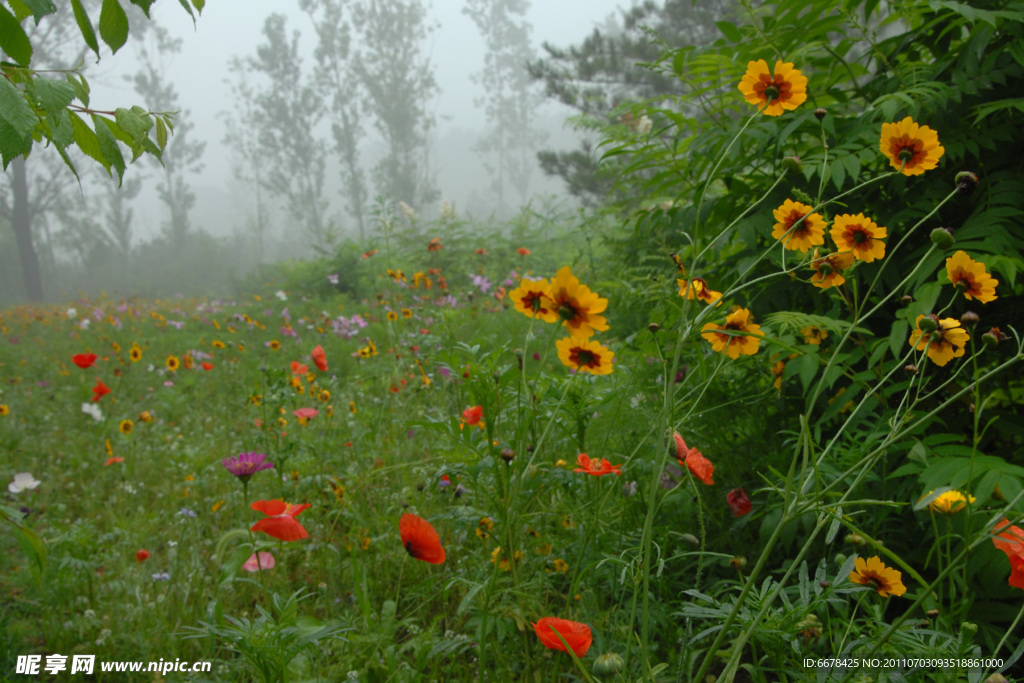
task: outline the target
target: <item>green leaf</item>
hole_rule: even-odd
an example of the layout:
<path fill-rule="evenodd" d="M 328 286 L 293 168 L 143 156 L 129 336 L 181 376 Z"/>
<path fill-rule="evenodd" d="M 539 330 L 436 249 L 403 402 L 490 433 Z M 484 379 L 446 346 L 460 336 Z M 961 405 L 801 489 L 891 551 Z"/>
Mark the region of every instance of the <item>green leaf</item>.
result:
<path fill-rule="evenodd" d="M 2 159 L 4 171 L 14 158 L 23 155 L 28 155 L 32 147 L 32 136 L 19 134 L 7 121 L 0 119 L 0 159 Z"/>
<path fill-rule="evenodd" d="M 108 173 L 110 167 L 117 171 L 120 185 L 126 165 L 114 134 L 113 129 L 120 131 L 116 124 L 95 114 L 91 116 L 98 144 L 103 156 L 109 162 Z"/>
<path fill-rule="evenodd" d="M 71 113 L 70 116 L 75 142 L 83 153 L 92 158 L 103 166 L 110 172 L 110 164 L 104 155 L 99 143 L 97 136 L 93 131 L 77 114 Z"/>
<path fill-rule="evenodd" d="M 9 3 L 21 20 L 27 15 L 21 13 L 24 11 L 31 13 L 35 20 L 37 25 L 43 17 L 52 14 L 56 12 L 56 5 L 50 0 L 9 0 Z"/>
<path fill-rule="evenodd" d="M 96 35 L 90 19 L 80 0 L 71 0 L 71 4 L 76 21 L 86 43 L 94 52 L 99 58 L 99 47 Z M 83 103 L 88 106 L 87 99 L 83 99 Z"/>
<path fill-rule="evenodd" d="M 117 0 L 103 0 L 99 22 L 99 32 L 102 39 L 111 49 L 114 54 L 124 45 L 128 38 L 129 25 L 126 13 Z"/>
<path fill-rule="evenodd" d="M 89 87 L 84 77 L 71 73 L 67 73 L 66 79 L 70 86 L 74 89 L 76 98 L 82 102 L 83 106 L 89 107 Z"/>
<path fill-rule="evenodd" d="M 201 13 L 205 6 L 205 0 L 192 0 L 192 3 L 195 7 L 197 11 Z"/>
<path fill-rule="evenodd" d="M 58 117 L 75 98 L 75 88 L 65 81 L 38 77 L 34 80 L 36 97 L 42 107 L 50 117 Z"/>
<path fill-rule="evenodd" d="M 189 0 L 179 0 L 179 2 L 192 18 L 195 24 L 195 16 L 192 8 L 188 1 Z"/>
<path fill-rule="evenodd" d="M 156 0 L 130 0 L 131 4 L 132 4 L 141 8 L 145 14 L 148 19 L 150 17 L 149 12 L 150 8 L 155 1 Z"/>
<path fill-rule="evenodd" d="M 29 103 L 25 98 L 23 92 L 5 78 L 0 78 L 0 119 L 4 120 L 21 136 L 28 136 L 38 123 L 38 117 Z"/>
<path fill-rule="evenodd" d="M 123 130 L 129 137 L 132 141 L 133 146 L 141 144 L 142 140 L 146 138 L 149 130 L 153 125 L 152 119 L 146 111 L 136 106 L 130 110 L 123 108 L 119 108 L 115 110 L 115 119 L 119 128 Z"/>
<path fill-rule="evenodd" d="M 162 117 L 156 116 L 156 131 L 157 145 L 162 151 L 166 147 L 168 135 L 167 128 Z"/>
<path fill-rule="evenodd" d="M 0 4 L 0 49 L 18 63 L 23 66 L 28 66 L 33 52 L 32 46 L 23 28 L 17 18 Z"/>
<path fill-rule="evenodd" d="M 733 23 L 726 21 L 720 21 L 715 23 L 716 25 L 723 35 L 731 42 L 736 43 L 740 43 L 743 41 L 743 37 L 741 33 Z"/>
<path fill-rule="evenodd" d="M 16 533 L 18 542 L 23 551 L 35 568 L 37 568 L 40 572 L 44 570 L 46 565 L 46 546 L 42 539 L 31 529 L 25 526 L 15 525 L 17 529 Z"/>

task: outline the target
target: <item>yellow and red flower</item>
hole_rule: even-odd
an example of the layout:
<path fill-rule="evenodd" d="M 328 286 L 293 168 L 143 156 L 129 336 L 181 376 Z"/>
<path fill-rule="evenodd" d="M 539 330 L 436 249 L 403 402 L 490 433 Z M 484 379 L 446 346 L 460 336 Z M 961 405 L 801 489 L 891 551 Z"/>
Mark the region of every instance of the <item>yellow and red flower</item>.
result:
<path fill-rule="evenodd" d="M 819 258 L 817 249 L 815 249 L 810 266 L 816 273 L 811 276 L 810 283 L 816 287 L 825 289 L 841 285 L 846 282 L 842 272 L 852 266 L 855 259 L 854 254 L 850 252 L 844 252 L 832 253 Z"/>
<path fill-rule="evenodd" d="M 600 314 L 607 308 L 608 300 L 599 296 L 584 285 L 580 284 L 577 278 L 572 275 L 570 267 L 566 266 L 557 272 L 555 277 L 551 282 L 546 308 L 553 311 L 568 329 L 573 337 L 588 339 L 596 331 L 604 331 L 608 329 L 607 321 Z"/>
<path fill-rule="evenodd" d="M 722 295 L 721 292 L 711 290 L 705 280 L 701 278 L 694 278 L 689 281 L 685 279 L 677 279 L 677 284 L 679 288 L 679 296 L 686 299 L 698 299 L 708 304 L 713 304 L 720 301 Z"/>
<path fill-rule="evenodd" d="M 952 256 L 946 259 L 947 274 L 952 284 L 969 300 L 976 299 L 982 303 L 987 303 L 997 298 L 995 291 L 998 281 L 989 275 L 986 271 L 985 264 L 971 259 L 964 250 L 959 250 Z"/>
<path fill-rule="evenodd" d="M 753 317 L 749 309 L 736 306 L 727 317 L 724 326 L 708 322 L 702 329 L 702 338 L 711 343 L 715 352 L 723 352 L 734 360 L 741 355 L 756 355 L 762 336 L 760 326 L 752 323 Z"/>
<path fill-rule="evenodd" d="M 881 129 L 880 150 L 890 161 L 892 168 L 901 169 L 901 173 L 908 176 L 919 175 L 936 167 L 939 159 L 944 155 L 944 149 L 939 143 L 937 132 L 926 126 L 920 126 L 909 116 L 897 123 L 884 123 Z"/>
<path fill-rule="evenodd" d="M 895 569 L 886 567 L 879 557 L 875 556 L 866 560 L 860 557 L 855 558 L 855 568 L 849 575 L 850 581 L 858 584 L 872 586 L 880 596 L 887 596 L 892 595 L 898 597 L 905 593 L 906 589 L 901 580 L 901 572 Z"/>
<path fill-rule="evenodd" d="M 787 199 L 781 206 L 772 212 L 777 222 L 773 226 L 772 237 L 778 240 L 782 240 L 786 250 L 798 250 L 805 253 L 815 246 L 824 244 L 824 235 L 826 222 L 819 213 L 811 213 L 813 207 Z"/>
<path fill-rule="evenodd" d="M 885 251 L 885 244 L 882 240 L 887 236 L 887 229 L 876 225 L 872 220 L 861 213 L 855 215 L 849 214 L 836 215 L 830 234 L 840 252 L 851 252 L 855 258 L 867 262 L 884 257 Z"/>
<path fill-rule="evenodd" d="M 773 72 L 769 70 L 767 62 L 762 59 L 749 62 L 745 73 L 738 86 L 747 102 L 762 108 L 762 113 L 771 116 L 779 116 L 786 110 L 793 110 L 807 99 L 806 90 L 808 79 L 795 69 L 792 62 L 777 61 Z"/>
<path fill-rule="evenodd" d="M 909 344 L 919 351 L 927 349 L 928 356 L 936 365 L 943 366 L 953 359 L 963 356 L 965 352 L 965 347 L 970 337 L 966 330 L 962 329 L 960 321 L 953 318 L 938 319 L 935 315 L 927 316 L 935 323 L 935 330 L 928 332 L 922 330 L 921 322 L 926 316 L 921 314 L 915 320 L 916 329 L 910 335 Z"/>
<path fill-rule="evenodd" d="M 550 295 L 550 286 L 547 280 L 531 280 L 523 279 L 518 287 L 507 296 L 513 301 L 514 309 L 530 317 L 535 317 L 548 322 L 555 322 L 558 318 L 557 312 L 552 306 Z"/>
<path fill-rule="evenodd" d="M 595 340 L 590 340 L 573 337 L 567 337 L 555 342 L 559 358 L 563 364 L 578 371 L 585 372 L 596 375 L 607 375 L 613 371 L 613 362 L 614 353 Z"/>

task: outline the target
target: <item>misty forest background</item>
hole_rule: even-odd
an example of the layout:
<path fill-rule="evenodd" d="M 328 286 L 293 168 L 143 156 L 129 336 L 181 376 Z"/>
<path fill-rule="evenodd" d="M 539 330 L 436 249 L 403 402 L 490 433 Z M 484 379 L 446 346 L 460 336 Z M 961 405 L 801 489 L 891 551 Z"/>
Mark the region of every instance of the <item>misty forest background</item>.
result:
<path fill-rule="evenodd" d="M 197 135 L 193 107 L 170 79 L 168 65 L 181 56 L 182 41 L 157 22 L 131 16 L 130 49 L 96 65 L 84 52 L 69 6 L 40 26 L 29 26 L 37 69 L 71 69 L 85 62 L 97 107 L 137 103 L 154 112 L 177 111 L 176 125 L 161 163 L 147 154 L 128 167 L 123 180 L 87 162 L 79 180 L 47 149 L 13 162 L 4 174 L 0 191 L 0 303 L 8 305 L 29 300 L 60 300 L 106 291 L 110 296 L 231 295 L 250 284 L 292 277 L 296 259 L 329 256 L 350 269 L 367 242 L 379 237 L 382 212 L 399 211 L 406 232 L 414 234 L 440 215 L 472 220 L 474 231 L 508 232 L 503 221 L 520 216 L 520 232 L 543 224 L 546 238 L 559 243 L 556 231 L 570 228 L 584 210 L 608 206 L 613 173 L 598 173 L 597 136 L 586 127 L 617 120 L 616 107 L 627 101 L 671 98 L 681 90 L 679 81 L 641 66 L 656 59 L 661 49 L 652 36 L 677 46 L 710 41 L 719 34 L 715 22 L 736 9 L 724 4 L 695 6 L 688 2 L 646 3 L 608 16 L 580 45 L 534 45 L 526 0 L 467 0 L 462 10 L 477 29 L 486 52 L 471 76 L 487 125 L 477 130 L 442 125 L 446 116 L 436 108 L 442 87 L 430 55 L 440 25 L 421 0 L 364 1 L 300 0 L 298 6 L 267 16 L 251 50 L 230 57 L 230 108 L 220 114 L 221 148 Z M 222 149 L 230 155 L 230 175 L 211 187 L 200 175 L 208 163 L 223 166 Z M 134 52 L 133 73 L 114 73 L 130 62 Z"/>

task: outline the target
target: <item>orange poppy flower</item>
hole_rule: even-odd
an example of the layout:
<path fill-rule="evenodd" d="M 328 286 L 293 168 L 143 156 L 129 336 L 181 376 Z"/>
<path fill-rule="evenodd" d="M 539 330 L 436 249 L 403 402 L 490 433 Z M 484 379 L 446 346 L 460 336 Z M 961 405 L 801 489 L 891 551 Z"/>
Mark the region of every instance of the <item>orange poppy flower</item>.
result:
<path fill-rule="evenodd" d="M 308 533 L 295 517 L 311 505 L 307 504 L 290 504 L 278 499 L 267 501 L 261 500 L 252 503 L 251 508 L 269 515 L 251 527 L 251 531 L 261 531 L 282 541 L 289 542 L 308 537 Z"/>
<path fill-rule="evenodd" d="M 205 361 L 201 363 L 201 367 L 206 371 L 212 370 L 214 366 L 210 363 Z"/>
<path fill-rule="evenodd" d="M 140 563 L 145 561 L 150 558 L 150 554 L 146 549 L 142 549 L 136 552 L 136 560 Z"/>
<path fill-rule="evenodd" d="M 110 388 L 103 384 L 101 380 L 97 379 L 97 383 L 92 390 L 93 395 L 92 400 L 94 402 L 98 402 L 102 397 L 111 392 Z"/>
<path fill-rule="evenodd" d="M 307 374 L 309 368 L 305 365 L 301 364 L 297 361 L 291 361 L 291 371 L 293 375 L 299 376 Z"/>
<path fill-rule="evenodd" d="M 463 413 L 463 419 L 467 425 L 472 426 L 479 424 L 481 422 L 483 415 L 483 407 L 480 405 L 466 409 Z"/>
<path fill-rule="evenodd" d="M 517 249 L 517 253 L 521 256 L 526 256 L 531 254 L 530 250 L 524 247 L 521 247 Z"/>
<path fill-rule="evenodd" d="M 1004 530 L 999 535 L 993 538 L 993 542 L 997 548 L 1005 552 L 1010 562 L 1011 572 L 1008 583 L 1013 587 L 1024 589 L 1024 530 L 1016 526 L 1009 525 L 1009 521 L 1004 518 L 995 526 L 995 530 Z"/>
<path fill-rule="evenodd" d="M 706 485 L 714 485 L 713 476 L 714 466 L 697 448 L 688 448 L 682 437 L 677 433 L 672 433 L 676 444 L 676 453 L 679 464 L 687 467 L 693 475 Z"/>
<path fill-rule="evenodd" d="M 540 641 L 546 648 L 566 652 L 565 643 L 569 646 L 577 657 L 585 656 L 591 645 L 593 640 L 590 628 L 585 624 L 553 617 L 544 617 L 532 625 Z"/>
<path fill-rule="evenodd" d="M 402 543 L 407 552 L 414 558 L 433 564 L 443 564 L 447 556 L 436 531 L 430 523 L 417 515 L 410 513 L 404 513 L 400 519 L 399 528 Z"/>
<path fill-rule="evenodd" d="M 621 476 L 621 465 L 613 465 L 606 459 L 591 459 L 585 452 L 578 455 L 577 461 L 580 466 L 573 471 L 590 474 L 596 476 L 601 476 L 612 473 Z"/>
<path fill-rule="evenodd" d="M 87 353 L 89 354 L 77 354 L 71 357 L 74 364 L 83 369 L 87 369 L 92 366 L 97 359 L 97 354 Z"/>
<path fill-rule="evenodd" d="M 104 466 L 109 466 L 113 464 L 117 464 L 123 462 L 125 458 L 116 456 L 112 456 L 105 462 Z"/>
<path fill-rule="evenodd" d="M 317 345 L 311 353 L 311 357 L 316 367 L 322 372 L 326 372 L 328 368 L 325 352 L 321 345 Z"/>

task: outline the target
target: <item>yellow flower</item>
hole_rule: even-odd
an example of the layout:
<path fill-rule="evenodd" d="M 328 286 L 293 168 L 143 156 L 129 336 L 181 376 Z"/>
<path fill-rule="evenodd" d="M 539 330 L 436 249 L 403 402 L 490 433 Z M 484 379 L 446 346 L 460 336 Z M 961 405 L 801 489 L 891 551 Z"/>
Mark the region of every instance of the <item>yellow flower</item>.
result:
<path fill-rule="evenodd" d="M 395 282 L 403 282 L 407 280 L 404 274 L 401 270 L 397 270 L 387 269 L 388 275 L 392 277 Z"/>
<path fill-rule="evenodd" d="M 152 414 L 148 411 L 144 411 L 139 414 L 138 419 L 142 422 L 147 423 L 152 421 Z"/>
<path fill-rule="evenodd" d="M 960 321 L 953 318 L 938 319 L 935 315 L 928 316 L 938 326 L 934 331 L 925 333 L 921 328 L 921 321 L 926 315 L 919 315 L 914 324 L 918 327 L 911 334 L 909 344 L 920 351 L 927 349 L 928 356 L 936 365 L 943 366 L 953 359 L 963 356 L 965 352 L 964 348 L 970 338 L 968 333 L 960 327 Z"/>
<path fill-rule="evenodd" d="M 407 308 L 402 308 L 401 311 L 402 315 L 404 319 L 409 319 L 412 317 L 413 313 L 411 309 Z"/>
<path fill-rule="evenodd" d="M 931 511 L 943 514 L 954 514 L 964 509 L 966 503 L 974 503 L 977 499 L 969 494 L 966 497 L 962 492 L 955 490 L 949 490 L 937 496 L 930 502 L 929 507 Z M 931 495 L 934 491 L 930 491 L 924 497 Z"/>
<path fill-rule="evenodd" d="M 180 364 L 179 360 L 175 356 L 171 355 L 166 360 L 166 366 L 168 370 L 173 372 L 177 370 Z"/>
<path fill-rule="evenodd" d="M 830 234 L 840 252 L 851 252 L 855 258 L 869 263 L 884 256 L 885 252 L 885 244 L 881 239 L 887 237 L 887 229 L 876 225 L 872 220 L 861 213 L 856 215 L 846 214 L 836 216 Z"/>
<path fill-rule="evenodd" d="M 851 252 L 834 253 L 818 258 L 818 249 L 815 249 L 810 266 L 815 272 L 811 277 L 810 282 L 816 287 L 825 289 L 842 285 L 845 281 L 842 272 L 851 266 L 856 258 Z"/>
<path fill-rule="evenodd" d="M 854 583 L 870 586 L 876 590 L 879 595 L 886 596 L 891 595 L 899 597 L 905 593 L 906 589 L 901 580 L 901 573 L 897 570 L 886 567 L 879 557 L 875 556 L 866 560 L 860 557 L 855 558 L 855 570 L 850 572 L 849 579 Z"/>
<path fill-rule="evenodd" d="M 269 342 L 268 347 L 270 350 L 275 351 L 279 350 L 281 347 L 281 343 L 277 340 L 273 340 Z"/>
<path fill-rule="evenodd" d="M 722 295 L 721 292 L 710 290 L 705 280 L 701 278 L 694 278 L 691 280 L 677 279 L 677 284 L 679 288 L 679 296 L 688 299 L 698 299 L 708 304 L 713 304 L 719 301 Z"/>
<path fill-rule="evenodd" d="M 371 354 L 369 347 L 363 347 L 358 350 L 359 356 L 363 358 L 370 358 Z"/>
<path fill-rule="evenodd" d="M 322 402 L 326 403 L 330 401 L 331 395 L 328 390 L 322 389 L 318 395 L 318 399 Z"/>
<path fill-rule="evenodd" d="M 789 62 L 776 61 L 774 72 L 770 72 L 766 61 L 762 60 L 748 62 L 747 70 L 738 86 L 748 102 L 763 108 L 762 113 L 771 116 L 779 116 L 786 110 L 793 110 L 807 99 L 806 91 L 807 79 L 799 70 L 793 68 L 794 64 Z"/>
<path fill-rule="evenodd" d="M 9 414 L 10 412 L 9 406 L 6 404 L 0 404 L 0 416 L 5 416 Z"/>
<path fill-rule="evenodd" d="M 728 315 L 724 326 L 708 323 L 702 328 L 702 337 L 711 343 L 715 352 L 723 352 L 734 360 L 741 355 L 756 355 L 762 336 L 760 326 L 752 323 L 753 316 L 748 309 L 737 306 Z"/>
<path fill-rule="evenodd" d="M 116 342 L 111 342 L 111 346 L 115 354 L 119 354 L 121 350 L 121 349 L 120 345 Z"/>
<path fill-rule="evenodd" d="M 918 175 L 935 168 L 945 149 L 940 145 L 936 131 L 926 126 L 920 126 L 908 116 L 898 123 L 884 123 L 881 129 L 880 150 L 890 161 L 892 167 L 898 169 L 902 168 L 902 173 L 907 176 Z"/>
<path fill-rule="evenodd" d="M 946 260 L 946 266 L 947 274 L 952 284 L 969 300 L 976 299 L 982 303 L 987 303 L 997 298 L 995 291 L 998 281 L 990 276 L 986 271 L 985 265 L 970 258 L 964 250 L 960 250 Z"/>
<path fill-rule="evenodd" d="M 215 340 L 211 343 L 213 347 L 219 349 L 224 349 L 225 345 L 223 341 Z"/>
<path fill-rule="evenodd" d="M 787 199 L 782 206 L 772 212 L 777 222 L 773 226 L 772 238 L 782 240 L 786 250 L 799 250 L 805 253 L 815 246 L 824 244 L 824 235 L 826 223 L 822 216 L 817 213 L 811 213 L 813 207 Z"/>
<path fill-rule="evenodd" d="M 355 414 L 357 413 L 357 409 L 356 405 L 354 401 L 350 401 L 349 404 L 349 409 L 351 414 Z"/>
<path fill-rule="evenodd" d="M 386 316 L 388 321 L 392 322 L 397 321 L 398 317 L 397 313 L 393 311 L 389 311 Z"/>
<path fill-rule="evenodd" d="M 475 530 L 475 533 L 479 538 L 484 539 L 490 538 L 490 533 L 493 529 L 493 521 L 488 517 L 482 517 L 479 522 Z"/>
<path fill-rule="evenodd" d="M 555 572 L 560 573 L 564 573 L 568 571 L 569 567 L 568 563 L 562 559 L 555 559 L 552 563 Z"/>
<path fill-rule="evenodd" d="M 776 390 L 781 392 L 782 378 L 785 366 L 785 362 L 781 360 L 778 360 L 771 369 L 771 373 L 774 378 L 773 385 Z"/>
<path fill-rule="evenodd" d="M 555 322 L 558 318 L 557 312 L 552 306 L 550 295 L 550 283 L 546 280 L 532 280 L 522 279 L 519 287 L 513 290 L 509 295 L 516 311 L 524 314 L 529 317 L 535 317 L 548 322 Z"/>
<path fill-rule="evenodd" d="M 211 507 L 211 512 L 216 512 L 220 510 L 225 503 L 225 499 L 220 499 L 214 503 Z"/>
<path fill-rule="evenodd" d="M 142 351 L 140 347 L 133 345 L 129 352 L 129 356 L 132 362 L 137 362 L 141 360 L 142 356 Z"/>
<path fill-rule="evenodd" d="M 121 421 L 119 427 L 119 431 L 123 434 L 127 435 L 131 433 L 133 428 L 133 424 L 131 420 L 126 419 Z"/>
<path fill-rule="evenodd" d="M 579 283 L 578 279 L 572 275 L 570 267 L 566 265 L 556 273 L 556 277 L 552 280 L 548 302 L 545 307 L 553 310 L 574 337 L 587 339 L 597 331 L 604 331 L 608 329 L 605 318 L 599 314 L 606 310 L 608 299 L 600 297 L 586 286 Z"/>
<path fill-rule="evenodd" d="M 804 343 L 807 344 L 820 345 L 822 341 L 828 337 L 828 332 L 819 328 L 816 326 L 802 327 L 800 332 L 804 337 Z"/>
<path fill-rule="evenodd" d="M 606 375 L 611 373 L 613 369 L 612 361 L 614 353 L 596 341 L 572 337 L 567 337 L 555 342 L 559 358 L 563 364 L 576 370 L 596 375 Z"/>

